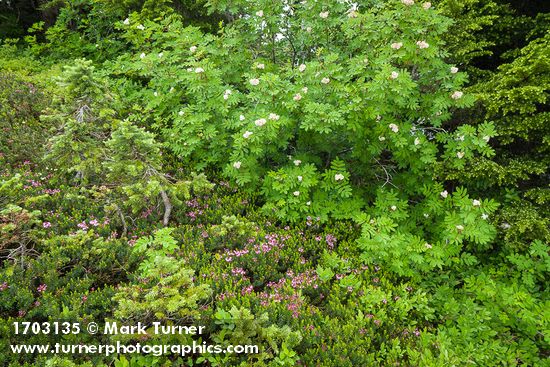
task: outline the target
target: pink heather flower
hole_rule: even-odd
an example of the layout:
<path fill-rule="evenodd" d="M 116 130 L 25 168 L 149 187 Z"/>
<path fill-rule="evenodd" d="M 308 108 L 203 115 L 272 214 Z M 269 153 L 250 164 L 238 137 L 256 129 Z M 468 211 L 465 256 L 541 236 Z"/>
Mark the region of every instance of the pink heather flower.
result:
<path fill-rule="evenodd" d="M 391 79 L 397 79 L 399 75 L 399 73 L 395 71 L 393 71 L 390 76 Z"/>
<path fill-rule="evenodd" d="M 456 100 L 460 99 L 463 95 L 463 92 L 459 91 L 455 91 L 451 96 L 451 98 Z"/>
<path fill-rule="evenodd" d="M 429 44 L 425 41 L 421 40 L 423 41 L 418 41 L 416 42 L 417 46 L 421 49 L 425 49 L 429 47 Z"/>
<path fill-rule="evenodd" d="M 251 85 L 255 86 L 259 85 L 260 81 L 258 78 L 254 78 L 249 81 Z"/>
<path fill-rule="evenodd" d="M 331 234 L 327 234 L 325 237 L 325 241 L 326 241 L 329 248 L 332 250 L 336 242 L 336 237 Z"/>
<path fill-rule="evenodd" d="M 6 282 L 2 282 L 4 283 L 0 284 L 0 291 L 3 291 L 7 289 L 8 287 L 9 289 L 8 283 Z"/>
<path fill-rule="evenodd" d="M 51 227 L 51 223 L 49 222 L 43 222 L 43 228 L 49 228 Z"/>
<path fill-rule="evenodd" d="M 47 285 L 43 284 L 41 284 L 41 285 L 37 287 L 37 291 L 41 293 L 42 293 L 47 289 Z"/>
<path fill-rule="evenodd" d="M 430 2 L 426 2 L 422 4 L 423 9 L 427 10 L 430 9 L 432 4 Z"/>
<path fill-rule="evenodd" d="M 329 12 L 327 11 L 323 12 L 322 11 L 319 15 L 322 19 L 326 19 L 329 15 Z"/>
<path fill-rule="evenodd" d="M 100 224 L 99 223 L 96 219 L 92 219 L 94 220 L 89 221 L 89 224 L 95 227 L 96 227 Z"/>
<path fill-rule="evenodd" d="M 396 50 L 400 49 L 403 45 L 403 43 L 401 42 L 396 42 L 398 43 L 393 43 L 391 44 L 391 48 Z"/>
<path fill-rule="evenodd" d="M 241 291 L 241 293 L 244 297 L 244 295 L 249 294 L 253 292 L 253 286 L 251 285 L 246 287 L 244 287 Z"/>
<path fill-rule="evenodd" d="M 83 230 L 87 230 L 88 228 L 88 227 L 85 222 L 80 222 L 82 223 L 77 224 L 77 227 L 81 228 Z"/>
<path fill-rule="evenodd" d="M 453 67 L 450 68 L 450 72 L 453 74 L 456 74 L 459 70 L 458 68 L 453 66 Z"/>
<path fill-rule="evenodd" d="M 296 101 L 300 101 L 302 98 L 301 94 L 299 93 L 298 93 L 294 95 L 293 99 Z"/>

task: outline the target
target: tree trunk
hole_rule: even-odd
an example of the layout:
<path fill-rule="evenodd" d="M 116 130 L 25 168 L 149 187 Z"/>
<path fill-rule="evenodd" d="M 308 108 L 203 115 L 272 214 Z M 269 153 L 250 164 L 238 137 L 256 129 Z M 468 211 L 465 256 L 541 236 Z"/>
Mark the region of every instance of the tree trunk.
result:
<path fill-rule="evenodd" d="M 163 220 L 163 225 L 166 226 L 168 225 L 172 209 L 172 205 L 169 198 L 167 194 L 164 190 L 161 190 L 160 193 L 164 204 L 165 210 Z"/>

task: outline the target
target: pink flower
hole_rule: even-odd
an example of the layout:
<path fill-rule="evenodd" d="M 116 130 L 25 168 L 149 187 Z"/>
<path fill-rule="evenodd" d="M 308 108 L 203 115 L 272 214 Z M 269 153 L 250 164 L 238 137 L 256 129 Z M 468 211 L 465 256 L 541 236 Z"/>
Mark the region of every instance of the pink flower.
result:
<path fill-rule="evenodd" d="M 43 228 L 49 228 L 51 227 L 51 223 L 49 222 L 43 222 Z"/>
<path fill-rule="evenodd" d="M 38 285 L 37 291 L 41 293 L 45 291 L 47 289 L 47 285 L 43 284 L 42 283 L 39 287 Z"/>

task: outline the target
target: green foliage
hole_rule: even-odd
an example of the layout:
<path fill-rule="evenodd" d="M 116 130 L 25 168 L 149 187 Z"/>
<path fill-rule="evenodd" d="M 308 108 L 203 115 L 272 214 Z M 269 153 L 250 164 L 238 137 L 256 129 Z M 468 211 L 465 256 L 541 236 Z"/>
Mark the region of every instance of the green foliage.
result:
<path fill-rule="evenodd" d="M 548 355 L 549 196 L 548 185 L 548 16 L 496 0 L 440 1 L 382 0 L 311 2 L 224 1 L 69 0 L 47 2 L 42 10 L 56 15 L 32 26 L 23 41 L 4 39 L 0 48 L 0 187 L 0 327 L 5 343 L 0 344 L 0 365 L 13 366 L 157 366 L 196 365 L 225 366 L 463 366 L 545 366 Z M 259 354 L 197 353 L 178 355 L 14 355 L 7 348 L 10 343 L 45 344 L 59 341 L 68 344 L 126 343 L 169 344 L 259 345 Z M 13 321 L 49 321 L 145 323 L 147 335 L 91 336 L 12 335 Z M 153 320 L 168 325 L 206 325 L 202 335 L 152 335 Z"/>

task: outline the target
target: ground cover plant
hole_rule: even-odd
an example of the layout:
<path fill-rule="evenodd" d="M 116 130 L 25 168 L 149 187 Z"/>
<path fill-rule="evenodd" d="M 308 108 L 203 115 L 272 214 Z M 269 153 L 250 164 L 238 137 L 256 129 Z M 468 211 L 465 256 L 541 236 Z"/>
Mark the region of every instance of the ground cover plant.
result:
<path fill-rule="evenodd" d="M 549 168 L 550 120 L 547 109 L 550 83 L 549 10 L 544 1 L 481 0 L 420 2 L 411 0 L 315 1 L 214 0 L 204 1 L 80 0 L 32 2 L 22 1 L 0 2 L 0 270 L 0 366 L 548 366 L 550 352 L 548 274 L 550 270 Z M 13 353 L 13 344 L 187 344 L 195 342 L 222 345 L 259 345 L 258 354 L 213 353 L 159 354 Z M 14 322 L 62 322 L 146 324 L 147 334 L 109 335 L 82 333 L 14 333 Z M 206 332 L 198 336 L 153 333 L 155 321 L 168 326 L 204 325 Z"/>

